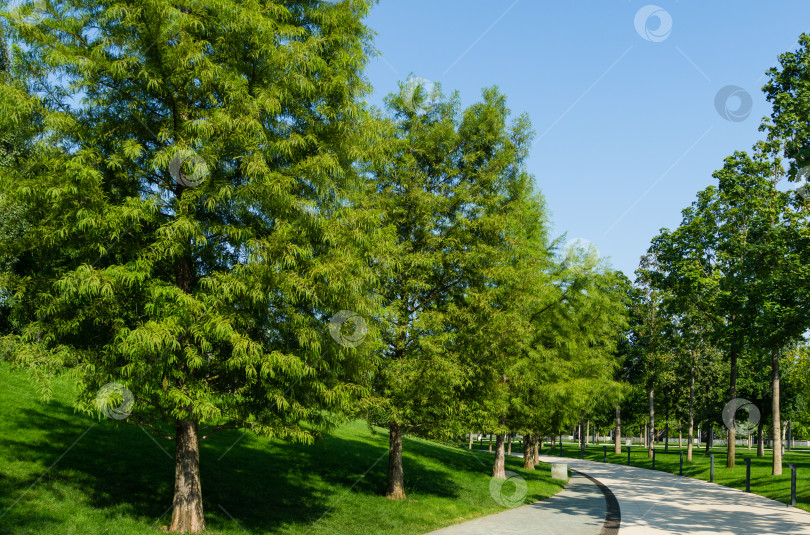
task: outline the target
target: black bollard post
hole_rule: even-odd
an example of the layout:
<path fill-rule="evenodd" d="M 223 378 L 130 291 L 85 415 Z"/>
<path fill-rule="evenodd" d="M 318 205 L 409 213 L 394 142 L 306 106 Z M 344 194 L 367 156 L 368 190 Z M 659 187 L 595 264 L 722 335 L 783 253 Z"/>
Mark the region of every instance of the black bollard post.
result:
<path fill-rule="evenodd" d="M 682 476 L 683 474 L 683 451 L 680 451 L 680 462 L 679 475 Z"/>
<path fill-rule="evenodd" d="M 791 470 L 791 491 L 790 506 L 796 506 L 796 494 L 797 468 L 795 464 L 789 463 L 788 465 Z"/>
<path fill-rule="evenodd" d="M 714 454 L 710 454 L 710 482 L 713 482 L 714 478 Z"/>
<path fill-rule="evenodd" d="M 745 492 L 750 493 L 751 470 L 751 458 L 749 457 L 745 459 L 746 463 L 746 487 Z"/>
<path fill-rule="evenodd" d="M 607 452 L 607 446 L 603 446 L 603 462 L 607 462 L 606 458 Z"/>
<path fill-rule="evenodd" d="M 627 461 L 628 467 L 630 464 L 630 458 L 631 446 L 628 445 L 627 448 Z"/>
<path fill-rule="evenodd" d="M 655 470 L 655 465 L 656 451 L 654 448 L 652 451 L 652 469 Z"/>

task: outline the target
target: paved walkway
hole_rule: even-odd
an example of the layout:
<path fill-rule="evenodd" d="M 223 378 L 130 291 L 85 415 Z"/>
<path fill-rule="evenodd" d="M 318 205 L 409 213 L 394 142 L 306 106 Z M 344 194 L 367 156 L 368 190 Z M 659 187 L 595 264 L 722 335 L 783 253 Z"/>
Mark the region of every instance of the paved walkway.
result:
<path fill-rule="evenodd" d="M 810 514 L 763 497 L 715 484 L 663 472 L 612 464 L 574 459 L 568 459 L 569 467 L 583 472 L 597 479 L 611 490 L 617 499 L 621 512 L 620 535 L 660 534 L 721 535 L 787 535 L 810 534 Z M 558 457 L 540 457 L 543 462 L 559 461 Z"/>
<path fill-rule="evenodd" d="M 566 459 L 570 468 L 596 480 L 609 489 L 608 497 L 615 496 L 620 510 L 619 535 L 652 535 L 675 534 L 706 535 L 810 535 L 810 514 L 763 497 L 711 483 L 653 470 L 575 459 Z M 596 484 L 582 475 L 574 473 L 568 487 L 550 499 L 433 532 L 437 535 L 529 534 L 604 535 L 615 531 L 605 526 L 605 516 L 608 509 L 605 496 Z M 542 462 L 559 462 L 561 458 L 541 456 Z"/>
<path fill-rule="evenodd" d="M 582 475 L 573 474 L 568 484 L 562 491 L 546 500 L 529 505 L 523 506 L 432 532 L 431 535 L 512 535 L 532 533 L 540 533 L 552 535 L 592 535 L 599 534 L 605 520 L 605 499 L 602 492 L 596 484 Z"/>

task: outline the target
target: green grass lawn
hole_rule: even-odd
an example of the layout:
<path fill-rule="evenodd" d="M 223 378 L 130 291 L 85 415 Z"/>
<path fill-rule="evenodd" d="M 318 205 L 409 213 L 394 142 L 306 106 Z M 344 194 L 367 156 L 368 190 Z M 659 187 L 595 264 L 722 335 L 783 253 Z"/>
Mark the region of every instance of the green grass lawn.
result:
<path fill-rule="evenodd" d="M 750 450 L 745 446 L 737 446 L 735 467 L 731 469 L 726 468 L 726 449 L 715 448 L 711 450 L 715 457 L 715 473 L 714 482 L 745 491 L 746 466 L 745 457 L 751 457 L 751 492 L 785 503 L 790 502 L 790 470 L 787 463 L 795 463 L 797 467 L 797 507 L 810 511 L 810 450 L 804 449 L 786 452 L 783 461 L 783 476 L 771 476 L 772 462 L 771 452 L 767 449 L 765 457 L 757 458 L 755 447 Z M 705 446 L 693 449 L 693 462 L 686 462 L 686 447 L 682 448 L 684 452 L 684 462 L 683 475 L 708 481 L 710 472 L 710 457 L 704 454 Z M 670 445 L 669 453 L 664 453 L 663 447 L 659 446 L 656 451 L 656 470 L 679 474 L 679 447 Z M 631 449 L 631 466 L 652 469 L 652 460 L 648 458 L 646 449 L 634 445 Z M 622 455 L 614 455 L 613 444 L 607 446 L 607 462 L 627 465 L 627 447 L 622 445 Z M 585 451 L 585 459 L 602 462 L 603 455 L 603 445 L 590 445 Z M 563 455 L 567 457 L 580 458 L 579 445 L 563 442 Z M 552 452 L 548 446 L 542 450 L 544 455 L 559 455 L 559 444 Z"/>
<path fill-rule="evenodd" d="M 208 532 L 216 534 L 270 533 L 275 534 L 418 534 L 505 509 L 490 496 L 491 456 L 415 439 L 406 439 L 403 447 L 407 501 L 392 502 L 384 498 L 387 463 L 387 433 L 379 429 L 373 434 L 364 423 L 355 422 L 344 426 L 312 447 L 247 436 L 218 461 L 239 435 L 222 433 L 206 441 L 201 448 L 202 485 Z M 0 364 L 0 534 L 14 535 L 51 533 L 84 535 L 107 534 L 121 535 L 158 533 L 170 518 L 174 468 L 172 443 L 149 435 L 139 428 L 110 420 L 100 421 L 75 412 L 72 406 L 74 392 L 68 379 L 57 383 L 53 400 L 44 403 L 26 377 Z M 527 503 L 551 496 L 562 488 L 563 482 L 550 479 L 548 468 L 524 472 L 520 458 L 507 459 L 507 468 L 520 474 L 528 483 Z"/>

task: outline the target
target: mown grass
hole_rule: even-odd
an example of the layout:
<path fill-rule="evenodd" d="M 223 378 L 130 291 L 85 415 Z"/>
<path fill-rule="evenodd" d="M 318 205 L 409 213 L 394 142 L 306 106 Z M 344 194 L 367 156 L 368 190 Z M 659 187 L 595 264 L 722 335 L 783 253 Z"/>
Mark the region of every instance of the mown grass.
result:
<path fill-rule="evenodd" d="M 735 468 L 726 468 L 726 450 L 722 448 L 713 448 L 710 453 L 715 455 L 714 482 L 745 491 L 746 477 L 746 457 L 751 457 L 751 492 L 786 504 L 790 502 L 791 473 L 788 463 L 794 463 L 797 468 L 797 507 L 810 512 L 810 450 L 803 449 L 786 452 L 783 461 L 783 474 L 779 476 L 772 476 L 772 453 L 767 449 L 765 457 L 756 457 L 756 448 L 749 449 L 745 446 L 737 446 L 735 453 Z M 656 449 L 655 469 L 679 475 L 680 458 L 679 451 L 684 451 L 683 476 L 709 481 L 711 460 L 704 447 L 693 449 L 693 462 L 686 462 L 686 447 L 680 448 L 670 445 L 668 453 L 664 453 L 663 446 Z M 652 459 L 648 459 L 647 450 L 639 445 L 631 447 L 630 462 L 631 466 L 652 469 Z M 627 447 L 622 445 L 622 454 L 616 456 L 612 443 L 607 448 L 607 462 L 617 464 L 627 465 Z M 591 445 L 586 448 L 584 459 L 602 462 L 604 455 L 603 445 Z M 579 444 L 563 443 L 563 457 L 580 458 Z M 545 455 L 560 456 L 559 444 L 552 451 L 548 446 L 541 452 Z"/>
<path fill-rule="evenodd" d="M 218 534 L 418 534 L 505 509 L 490 496 L 491 456 L 406 437 L 404 448 L 407 501 L 392 502 L 384 498 L 387 465 L 387 433 L 380 429 L 371 430 L 363 423 L 353 421 L 313 446 L 297 445 L 248 435 L 229 451 L 239 433 L 217 434 L 203 444 L 201 451 L 202 488 L 208 533 Z M 172 444 L 124 422 L 94 419 L 73 410 L 74 389 L 68 380 L 56 382 L 53 400 L 44 403 L 27 378 L 0 362 L 0 534 L 19 535 L 54 533 L 69 535 L 105 534 L 126 535 L 158 533 L 170 520 L 174 468 Z M 525 503 L 547 498 L 560 490 L 564 482 L 550 479 L 548 470 L 523 471 L 521 459 L 507 459 L 507 468 L 520 474 L 529 484 Z"/>

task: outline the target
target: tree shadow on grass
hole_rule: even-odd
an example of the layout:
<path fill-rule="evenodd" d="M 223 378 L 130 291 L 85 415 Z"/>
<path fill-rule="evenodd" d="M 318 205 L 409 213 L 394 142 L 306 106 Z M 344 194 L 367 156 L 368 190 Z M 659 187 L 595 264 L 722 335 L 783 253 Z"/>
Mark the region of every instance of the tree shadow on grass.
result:
<path fill-rule="evenodd" d="M 330 435 L 313 445 L 302 445 L 247 437 L 220 461 L 216 460 L 239 435 L 222 435 L 215 443 L 206 446 L 207 453 L 214 461 L 203 465 L 204 484 L 210 500 L 214 500 L 242 525 L 251 530 L 271 530 L 281 525 L 312 526 L 335 509 L 352 493 L 383 499 L 386 486 L 388 454 L 387 435 L 380 434 L 367 440 L 356 440 Z M 482 471 L 476 460 L 452 450 L 447 451 L 405 438 L 403 458 L 406 492 L 450 498 L 459 497 L 457 484 L 448 474 L 430 467 L 430 462 L 442 462 L 456 470 Z M 230 484 L 231 480 L 238 481 L 238 486 Z"/>
<path fill-rule="evenodd" d="M 143 525 L 145 532 L 169 523 L 174 479 L 173 443 L 150 435 L 134 425 L 106 420 L 101 422 L 75 412 L 70 405 L 53 401 L 11 412 L 5 426 L 15 432 L 0 433 L 0 459 L 5 458 L 9 470 L 0 470 L 0 514 L 12 507 L 0 521 L 0 533 L 9 528 L 43 533 L 65 531 L 71 516 L 47 511 L 49 503 L 61 502 L 61 508 L 87 506 L 100 511 L 113 527 L 117 517 L 128 517 Z M 306 527 L 330 512 L 348 492 L 377 496 L 384 494 L 387 469 L 387 434 L 360 441 L 331 435 L 310 446 L 248 437 L 218 460 L 240 434 L 224 432 L 204 442 L 201 449 L 201 475 L 207 524 L 210 530 L 239 533 L 243 527 L 250 531 L 273 532 L 291 526 Z M 430 461 L 449 464 L 456 470 L 482 472 L 486 470 L 476 459 L 460 452 L 406 439 L 405 453 L 406 488 L 420 493 L 452 498 L 457 496 L 457 487 L 448 474 L 429 467 Z M 82 503 L 75 503 L 77 491 Z M 421 456 L 431 458 L 422 463 Z"/>

